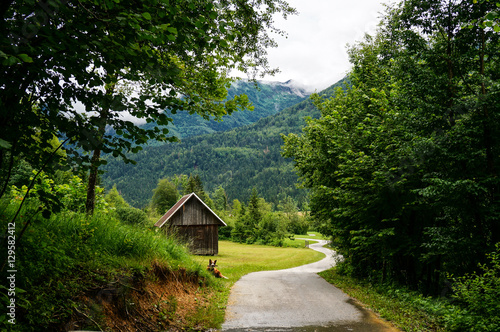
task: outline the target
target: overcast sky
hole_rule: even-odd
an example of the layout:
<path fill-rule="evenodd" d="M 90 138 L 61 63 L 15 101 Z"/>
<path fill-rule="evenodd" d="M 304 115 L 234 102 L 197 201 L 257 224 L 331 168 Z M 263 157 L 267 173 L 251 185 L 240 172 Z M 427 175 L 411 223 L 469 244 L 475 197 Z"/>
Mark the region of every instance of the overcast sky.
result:
<path fill-rule="evenodd" d="M 280 68 L 281 72 L 273 77 L 266 77 L 265 80 L 279 81 L 283 82 L 292 79 L 319 91 L 331 85 L 344 77 L 350 67 L 345 46 L 361 40 L 365 33 L 374 32 L 379 21 L 380 14 L 384 8 L 382 3 L 390 3 L 390 0 L 287 0 L 290 5 L 298 10 L 298 15 L 290 16 L 285 21 L 281 17 L 276 18 L 275 25 L 289 34 L 287 39 L 274 35 L 274 39 L 278 42 L 279 47 L 269 50 L 268 58 L 271 66 Z"/>

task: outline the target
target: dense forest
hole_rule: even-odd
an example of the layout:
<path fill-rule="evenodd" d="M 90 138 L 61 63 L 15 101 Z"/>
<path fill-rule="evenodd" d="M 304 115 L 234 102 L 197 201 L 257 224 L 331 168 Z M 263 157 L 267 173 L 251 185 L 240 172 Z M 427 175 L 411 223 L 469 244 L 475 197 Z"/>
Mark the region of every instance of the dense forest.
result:
<path fill-rule="evenodd" d="M 232 83 L 227 92 L 227 97 L 231 99 L 239 95 L 246 95 L 251 103 L 249 109 L 234 113 L 230 115 L 224 115 L 217 121 L 213 115 L 208 120 L 197 114 L 189 114 L 189 112 L 178 112 L 174 114 L 171 112 L 167 111 L 168 116 L 172 119 L 172 123 L 165 126 L 171 135 L 181 139 L 188 137 L 224 131 L 251 124 L 264 117 L 273 115 L 285 108 L 296 104 L 305 99 L 310 93 L 293 81 L 283 82 L 272 82 L 252 81 L 240 79 Z M 151 129 L 155 127 L 164 128 L 153 122 L 141 125 L 141 127 Z M 152 140 L 147 144 L 150 146 L 159 145 L 163 143 Z M 109 126 L 109 129 L 112 133 L 113 128 Z"/>
<path fill-rule="evenodd" d="M 253 124 L 224 132 L 187 138 L 179 142 L 168 143 L 161 146 L 147 147 L 130 157 L 137 161 L 137 165 L 126 164 L 120 159 L 107 158 L 108 164 L 103 168 L 106 172 L 102 176 L 102 183 L 107 189 L 115 185 L 128 202 L 137 207 L 143 207 L 147 205 L 152 196 L 152 192 L 161 178 L 183 175 L 198 174 L 205 185 L 207 191 L 212 192 L 220 185 L 224 188 L 230 200 L 248 201 L 252 189 L 254 186 L 267 201 L 276 204 L 287 196 L 291 196 L 299 202 L 299 206 L 306 202 L 306 191 L 296 187 L 297 177 L 290 160 L 281 157 L 282 134 L 298 133 L 305 122 L 304 117 L 319 117 L 319 112 L 313 105 L 311 100 L 307 99 L 276 114 L 262 119 Z M 319 93 L 330 96 L 338 86 L 344 85 L 344 80 Z M 269 100 L 267 95 L 262 96 L 258 90 L 256 96 L 251 96 L 249 100 Z"/>
<path fill-rule="evenodd" d="M 498 175 L 500 158 L 500 38 L 497 12 L 499 4 L 492 1 L 423 1 L 409 0 L 389 8 L 376 35 L 367 37 L 350 48 L 349 55 L 353 68 L 350 76 L 352 84 L 345 92 L 339 90 L 334 98 L 314 97 L 316 105 L 321 112 L 321 118 L 308 121 L 303 134 L 291 134 L 285 139 L 284 156 L 293 158 L 303 185 L 311 190 L 311 207 L 313 215 L 322 222 L 321 232 L 332 236 L 334 245 L 346 260 L 338 267 L 348 274 L 376 283 L 391 282 L 434 296 L 446 294 L 451 284 L 457 298 L 470 306 L 466 310 L 472 317 L 457 317 L 453 324 L 460 331 L 498 331 L 500 327 L 498 316 L 500 288 L 499 270 L 500 214 L 500 184 Z M 462 279 L 456 278 L 476 271 L 478 275 Z"/>

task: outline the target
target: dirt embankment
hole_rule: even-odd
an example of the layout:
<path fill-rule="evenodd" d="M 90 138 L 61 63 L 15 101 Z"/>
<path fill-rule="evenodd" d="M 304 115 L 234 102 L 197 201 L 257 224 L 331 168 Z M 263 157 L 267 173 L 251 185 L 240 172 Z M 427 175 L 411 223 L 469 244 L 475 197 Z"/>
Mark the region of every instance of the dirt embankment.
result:
<path fill-rule="evenodd" d="M 166 266 L 154 262 L 151 267 L 146 273 L 119 277 L 114 281 L 101 288 L 92 290 L 78 298 L 72 319 L 64 328 L 65 331 L 82 330 L 123 331 L 121 332 L 167 330 L 171 331 L 198 330 L 206 330 L 203 319 L 211 294 L 211 289 L 205 286 L 204 278 L 192 273 L 188 273 L 185 269 L 173 270 Z"/>

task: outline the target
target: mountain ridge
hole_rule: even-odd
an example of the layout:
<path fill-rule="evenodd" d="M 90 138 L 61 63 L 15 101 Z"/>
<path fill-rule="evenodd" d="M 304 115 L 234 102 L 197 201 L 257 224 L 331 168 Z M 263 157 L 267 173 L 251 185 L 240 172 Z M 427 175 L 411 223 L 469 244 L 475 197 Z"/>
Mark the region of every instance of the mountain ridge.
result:
<path fill-rule="evenodd" d="M 303 100 L 308 97 L 310 93 L 302 86 L 298 83 L 291 80 L 286 82 L 250 81 L 245 79 L 241 79 L 233 82 L 228 90 L 228 99 L 241 94 L 246 94 L 252 103 L 254 111 L 245 110 L 236 112 L 230 115 L 226 115 L 222 117 L 222 121 L 218 122 L 212 117 L 210 121 L 207 121 L 197 114 L 190 114 L 186 112 L 179 112 L 175 114 L 167 111 L 169 117 L 173 119 L 172 123 L 166 126 L 172 135 L 182 139 L 189 137 L 230 130 L 239 127 L 253 123 L 264 117 L 275 114 L 285 108 L 293 105 Z M 140 127 L 150 129 L 157 125 L 155 123 L 143 124 Z M 158 145 L 163 143 L 150 142 L 150 145 Z"/>
<path fill-rule="evenodd" d="M 147 204 L 159 179 L 182 174 L 198 174 L 205 186 L 205 191 L 212 192 L 220 185 L 224 188 L 230 201 L 237 199 L 244 202 L 248 200 L 252 188 L 255 187 L 267 201 L 277 204 L 287 196 L 291 196 L 301 204 L 306 202 L 307 191 L 296 187 L 297 177 L 291 160 L 286 160 L 281 156 L 282 134 L 300 133 L 305 123 L 304 117 L 316 118 L 320 115 L 310 99 L 305 99 L 271 116 L 264 117 L 251 124 L 226 131 L 203 135 L 188 137 L 179 142 L 147 147 L 131 157 L 138 162 L 136 166 L 128 165 L 117 159 L 110 159 L 105 167 L 106 173 L 101 177 L 106 188 L 110 188 L 115 184 L 126 200 L 135 207 L 142 207 Z M 336 87 L 342 86 L 345 82 L 341 81 L 319 93 L 327 97 L 333 95 Z"/>

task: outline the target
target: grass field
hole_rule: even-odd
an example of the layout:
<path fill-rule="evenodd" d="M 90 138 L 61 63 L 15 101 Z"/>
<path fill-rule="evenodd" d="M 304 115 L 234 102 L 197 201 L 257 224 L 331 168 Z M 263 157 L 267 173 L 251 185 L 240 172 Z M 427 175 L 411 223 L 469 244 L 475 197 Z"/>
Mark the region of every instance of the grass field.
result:
<path fill-rule="evenodd" d="M 205 317 L 205 321 L 212 321 L 207 327 L 212 328 L 219 328 L 224 321 L 225 311 L 231 287 L 238 280 L 244 275 L 252 272 L 285 269 L 307 264 L 321 260 L 325 255 L 319 252 L 305 248 L 282 248 L 269 246 L 241 244 L 228 241 L 219 241 L 219 254 L 216 256 L 193 256 L 194 260 L 205 266 L 207 265 L 209 259 L 217 259 L 218 268 L 227 279 L 219 279 L 210 297 L 210 306 L 202 313 Z"/>
<path fill-rule="evenodd" d="M 286 238 L 284 242 L 284 246 L 287 247 L 304 248 L 305 246 L 305 239 L 309 240 L 309 244 L 317 243 L 319 239 L 320 240 L 324 240 L 328 239 L 326 238 L 319 233 L 317 232 L 308 232 L 308 234 L 303 234 L 301 235 L 295 234 L 293 238 L 292 239 L 288 238 Z"/>
<path fill-rule="evenodd" d="M 219 254 L 216 256 L 194 256 L 194 259 L 204 265 L 207 265 L 209 259 L 217 259 L 218 267 L 224 275 L 228 277 L 231 284 L 236 281 L 244 275 L 253 272 L 267 270 L 274 270 L 285 269 L 311 263 L 319 260 L 325 257 L 325 255 L 313 250 L 302 248 L 284 248 L 269 246 L 240 244 L 228 241 L 219 241 Z"/>
<path fill-rule="evenodd" d="M 296 238 L 308 238 L 312 240 L 328 240 L 328 238 L 323 236 L 321 233 L 313 231 L 309 231 L 307 235 L 295 235 Z"/>

